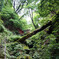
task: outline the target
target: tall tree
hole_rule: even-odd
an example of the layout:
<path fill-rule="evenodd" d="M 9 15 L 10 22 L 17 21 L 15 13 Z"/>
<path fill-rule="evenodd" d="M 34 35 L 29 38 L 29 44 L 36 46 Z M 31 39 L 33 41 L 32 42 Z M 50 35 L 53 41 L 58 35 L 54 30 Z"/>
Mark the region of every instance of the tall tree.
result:
<path fill-rule="evenodd" d="M 34 23 L 33 16 L 33 12 L 30 8 L 30 17 L 33 25 L 35 29 L 37 28 L 35 24 Z"/>

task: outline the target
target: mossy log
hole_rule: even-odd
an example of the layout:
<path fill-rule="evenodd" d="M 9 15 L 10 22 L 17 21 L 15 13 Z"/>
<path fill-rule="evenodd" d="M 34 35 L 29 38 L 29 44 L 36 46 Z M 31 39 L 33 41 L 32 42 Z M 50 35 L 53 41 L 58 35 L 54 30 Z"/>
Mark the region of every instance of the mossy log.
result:
<path fill-rule="evenodd" d="M 24 36 L 21 38 L 20 39 L 16 40 L 18 42 L 24 43 L 26 39 L 27 39 L 32 36 L 43 30 L 49 26 L 53 27 L 56 22 L 59 22 L 59 18 L 58 17 L 59 17 L 59 12 L 54 15 L 54 17 L 52 18 L 53 19 L 53 21 L 48 22 L 47 24 L 41 27 L 42 27 L 35 30 L 34 31 Z M 58 19 L 57 19 L 58 18 Z M 51 31 L 52 31 L 52 30 Z"/>
<path fill-rule="evenodd" d="M 52 21 L 49 22 L 45 25 L 40 28 L 39 28 L 32 32 L 26 35 L 19 39 L 15 40 L 15 41 L 19 42 L 24 43 L 25 40 L 34 35 L 43 30 L 52 24 Z"/>

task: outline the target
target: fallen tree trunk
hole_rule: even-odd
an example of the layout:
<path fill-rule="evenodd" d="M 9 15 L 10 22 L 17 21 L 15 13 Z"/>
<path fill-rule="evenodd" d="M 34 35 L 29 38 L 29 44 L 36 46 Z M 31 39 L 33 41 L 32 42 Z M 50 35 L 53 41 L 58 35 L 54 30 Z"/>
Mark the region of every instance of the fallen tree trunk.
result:
<path fill-rule="evenodd" d="M 26 35 L 19 39 L 15 40 L 15 41 L 19 42 L 24 43 L 25 40 L 34 35 L 43 30 L 52 24 L 52 21 L 49 22 L 45 25 L 40 28 L 39 28 L 32 32 Z"/>

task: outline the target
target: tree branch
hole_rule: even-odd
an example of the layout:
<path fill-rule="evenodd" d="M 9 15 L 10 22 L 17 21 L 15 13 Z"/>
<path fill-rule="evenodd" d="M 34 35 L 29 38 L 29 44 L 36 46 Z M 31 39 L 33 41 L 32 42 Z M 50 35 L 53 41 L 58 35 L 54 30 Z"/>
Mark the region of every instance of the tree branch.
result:
<path fill-rule="evenodd" d="M 20 18 L 19 20 L 23 18 L 25 14 L 26 15 L 28 13 L 24 13 Z"/>
<path fill-rule="evenodd" d="M 22 7 L 16 12 L 18 13 L 22 10 L 24 5 L 20 6 Z"/>
<path fill-rule="evenodd" d="M 16 13 L 18 11 L 21 5 L 20 3 L 18 7 L 16 10 Z"/>
<path fill-rule="evenodd" d="M 14 0 L 13 7 L 15 11 L 15 2 Z"/>

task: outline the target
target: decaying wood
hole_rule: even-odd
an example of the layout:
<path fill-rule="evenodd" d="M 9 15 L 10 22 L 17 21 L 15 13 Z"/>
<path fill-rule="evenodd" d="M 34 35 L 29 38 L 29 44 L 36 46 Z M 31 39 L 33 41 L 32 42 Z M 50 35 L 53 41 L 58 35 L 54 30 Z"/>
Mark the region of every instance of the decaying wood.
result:
<path fill-rule="evenodd" d="M 32 32 L 26 35 L 19 39 L 15 40 L 15 41 L 23 43 L 25 40 L 34 35 L 43 30 L 52 24 L 52 21 L 49 22 L 45 25 L 40 28 L 39 28 Z"/>

